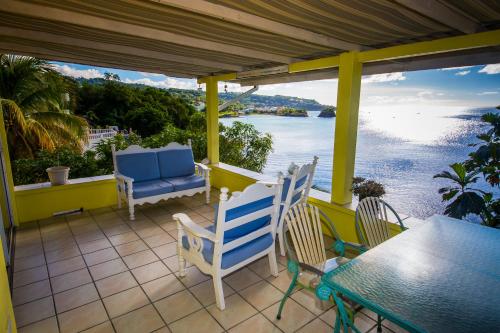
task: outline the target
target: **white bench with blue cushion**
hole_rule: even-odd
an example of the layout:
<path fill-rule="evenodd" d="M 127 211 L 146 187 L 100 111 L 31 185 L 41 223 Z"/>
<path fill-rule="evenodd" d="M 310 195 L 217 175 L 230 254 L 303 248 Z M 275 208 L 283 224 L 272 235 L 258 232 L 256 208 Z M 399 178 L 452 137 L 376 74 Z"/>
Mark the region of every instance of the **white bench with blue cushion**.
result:
<path fill-rule="evenodd" d="M 178 227 L 178 247 L 179 273 L 181 277 L 185 276 L 185 260 L 197 266 L 203 273 L 211 275 L 213 279 L 217 305 L 222 311 L 225 307 L 222 285 L 222 278 L 227 275 L 265 256 L 269 257 L 270 270 L 273 276 L 278 276 L 278 270 L 275 249 L 275 238 L 283 180 L 281 176 L 274 185 L 257 183 L 249 186 L 243 191 L 233 196 L 228 200 L 228 188 L 221 188 L 220 202 L 217 210 L 215 226 L 205 228 L 193 222 L 186 214 L 181 213 L 173 215 Z"/>
<path fill-rule="evenodd" d="M 122 199 L 128 203 L 130 219 L 135 220 L 135 211 L 134 206 L 146 203 L 155 203 L 161 200 L 184 196 L 192 196 L 198 193 L 205 192 L 207 205 L 210 199 L 210 168 L 200 163 L 195 163 L 190 143 L 186 146 L 173 142 L 164 147 L 156 149 L 145 148 L 137 146 L 130 146 L 124 150 L 117 151 L 112 147 L 113 160 L 118 192 L 118 206 L 121 207 Z"/>

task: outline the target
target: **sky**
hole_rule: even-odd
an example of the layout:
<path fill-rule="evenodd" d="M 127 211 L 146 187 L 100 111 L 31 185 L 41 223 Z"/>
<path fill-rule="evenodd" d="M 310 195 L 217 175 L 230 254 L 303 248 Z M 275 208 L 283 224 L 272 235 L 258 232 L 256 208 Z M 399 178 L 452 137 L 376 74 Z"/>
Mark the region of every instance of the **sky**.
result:
<path fill-rule="evenodd" d="M 464 107 L 468 108 L 477 107 L 490 107 L 500 105 L 500 64 L 487 64 L 489 65 L 446 68 L 445 69 L 392 73 L 364 76 L 362 80 L 361 107 L 400 106 L 398 105 Z M 63 74 L 74 77 L 93 78 L 103 77 L 105 72 L 111 72 L 119 75 L 122 82 L 129 83 L 140 83 L 156 87 L 167 88 L 195 89 L 198 87 L 194 79 L 185 79 L 169 77 L 161 74 L 138 72 L 58 62 L 52 62 L 54 68 Z M 261 86 L 256 94 L 267 95 L 282 95 L 314 99 L 323 104 L 330 105 L 336 105 L 337 79 L 324 80 Z M 250 87 L 241 87 L 237 84 L 227 83 L 228 91 L 242 92 Z M 219 91 L 223 91 L 224 83 L 220 82 Z"/>

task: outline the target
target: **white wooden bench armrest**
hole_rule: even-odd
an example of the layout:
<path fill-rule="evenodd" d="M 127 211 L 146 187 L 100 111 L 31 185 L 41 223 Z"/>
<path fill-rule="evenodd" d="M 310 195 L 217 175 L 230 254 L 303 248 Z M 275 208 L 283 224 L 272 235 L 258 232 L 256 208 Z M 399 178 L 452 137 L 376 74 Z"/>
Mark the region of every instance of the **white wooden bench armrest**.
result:
<path fill-rule="evenodd" d="M 199 163 L 195 162 L 194 164 L 198 167 L 205 171 L 210 171 L 211 169 L 207 166 L 201 163 Z"/>
<path fill-rule="evenodd" d="M 259 180 L 261 181 L 257 181 L 257 183 L 266 185 L 271 186 L 277 185 L 280 184 L 276 181 L 269 181 Z"/>
<path fill-rule="evenodd" d="M 200 238 L 204 238 L 209 240 L 215 243 L 217 242 L 215 234 L 193 222 L 186 214 L 182 213 L 179 213 L 172 216 L 177 222 L 178 228 L 182 229 L 183 231 L 187 232 L 193 236 Z"/>
<path fill-rule="evenodd" d="M 120 179 L 118 180 L 122 180 L 126 182 L 134 182 L 134 179 L 130 177 L 120 174 L 116 174 L 115 172 L 115 178 Z"/>

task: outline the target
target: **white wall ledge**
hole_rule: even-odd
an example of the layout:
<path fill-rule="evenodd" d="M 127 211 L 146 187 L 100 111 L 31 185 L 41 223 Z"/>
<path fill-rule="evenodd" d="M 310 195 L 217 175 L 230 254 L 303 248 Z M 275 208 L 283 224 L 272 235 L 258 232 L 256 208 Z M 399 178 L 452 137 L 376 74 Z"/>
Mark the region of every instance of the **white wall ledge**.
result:
<path fill-rule="evenodd" d="M 90 177 L 70 179 L 67 184 L 64 185 L 52 186 L 50 182 L 48 182 L 33 184 L 19 185 L 14 187 L 14 191 L 16 192 L 34 190 L 48 188 L 63 188 L 66 186 L 71 185 L 82 184 L 101 181 L 110 180 L 115 179 L 114 175 L 106 175 Z"/>

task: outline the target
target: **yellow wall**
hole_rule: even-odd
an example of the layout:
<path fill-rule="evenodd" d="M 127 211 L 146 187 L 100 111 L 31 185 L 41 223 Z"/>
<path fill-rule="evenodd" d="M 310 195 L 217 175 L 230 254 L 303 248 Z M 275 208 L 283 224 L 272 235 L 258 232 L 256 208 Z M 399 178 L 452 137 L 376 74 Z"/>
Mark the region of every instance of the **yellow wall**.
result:
<path fill-rule="evenodd" d="M 0 332 L 8 332 L 9 322 L 11 328 L 11 332 L 17 332 L 15 320 L 13 310 L 6 268 L 2 246 L 0 246 Z"/>
<path fill-rule="evenodd" d="M 77 209 L 82 207 L 86 210 L 116 205 L 117 203 L 116 181 L 112 179 L 101 180 L 77 184 L 69 184 L 58 186 L 27 190 L 15 190 L 15 201 L 20 223 L 51 217 L 53 213 L 63 211 Z"/>

